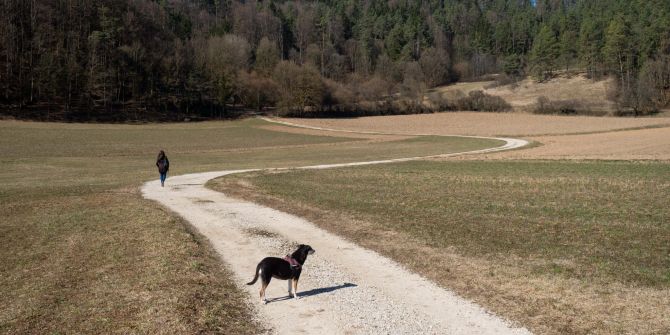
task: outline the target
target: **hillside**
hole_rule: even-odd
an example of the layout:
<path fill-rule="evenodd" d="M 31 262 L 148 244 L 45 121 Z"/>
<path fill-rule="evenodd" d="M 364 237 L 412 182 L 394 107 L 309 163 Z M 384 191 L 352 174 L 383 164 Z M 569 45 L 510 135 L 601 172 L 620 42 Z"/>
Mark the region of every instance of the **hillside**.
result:
<path fill-rule="evenodd" d="M 512 106 L 515 111 L 525 111 L 529 112 L 535 109 L 540 97 L 544 97 L 551 101 L 575 101 L 586 110 L 596 113 L 600 112 L 611 113 L 617 109 L 617 104 L 608 98 L 608 91 L 613 91 L 615 83 L 613 79 L 594 80 L 588 79 L 583 73 L 572 76 L 561 75 L 546 81 L 539 82 L 531 78 L 522 79 L 516 83 L 499 86 L 495 86 L 495 81 L 485 81 L 458 83 L 439 87 L 429 91 L 426 97 L 430 100 L 442 99 L 453 100 L 466 96 L 473 91 L 480 90 L 487 94 L 501 97 Z"/>

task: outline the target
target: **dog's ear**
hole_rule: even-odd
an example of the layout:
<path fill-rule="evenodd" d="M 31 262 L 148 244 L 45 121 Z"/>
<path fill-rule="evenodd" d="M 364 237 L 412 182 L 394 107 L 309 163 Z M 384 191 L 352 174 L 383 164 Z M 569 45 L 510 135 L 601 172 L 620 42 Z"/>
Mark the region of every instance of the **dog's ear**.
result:
<path fill-rule="evenodd" d="M 302 249 L 306 246 L 304 244 L 300 244 L 298 247 L 298 249 Z"/>

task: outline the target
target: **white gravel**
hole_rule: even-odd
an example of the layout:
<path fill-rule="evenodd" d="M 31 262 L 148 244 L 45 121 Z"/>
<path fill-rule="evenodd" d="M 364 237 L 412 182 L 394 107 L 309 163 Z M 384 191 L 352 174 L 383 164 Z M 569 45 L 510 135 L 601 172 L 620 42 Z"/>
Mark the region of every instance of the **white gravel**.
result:
<path fill-rule="evenodd" d="M 158 181 L 147 182 L 142 189 L 143 195 L 164 205 L 183 217 L 208 238 L 222 259 L 233 272 L 240 287 L 248 292 L 256 308 L 257 317 L 277 334 L 512 334 L 530 334 L 525 328 L 516 328 L 501 318 L 408 270 L 391 260 L 321 229 L 301 218 L 259 205 L 231 198 L 224 194 L 207 189 L 203 185 L 212 178 L 252 170 L 238 170 L 201 173 L 171 177 L 162 189 Z M 299 299 L 287 299 L 287 281 L 273 280 L 266 291 L 270 304 L 262 305 L 258 297 L 259 283 L 253 286 L 243 285 L 251 280 L 257 263 L 266 256 L 282 256 L 292 251 L 298 243 L 310 244 L 317 252 L 307 259 L 298 289 Z M 422 158 L 415 157 L 394 160 L 315 166 L 303 168 L 326 168 L 353 165 L 388 163 Z M 523 146 L 528 143 L 522 140 L 506 139 L 507 144 L 494 150 L 504 150 Z"/>

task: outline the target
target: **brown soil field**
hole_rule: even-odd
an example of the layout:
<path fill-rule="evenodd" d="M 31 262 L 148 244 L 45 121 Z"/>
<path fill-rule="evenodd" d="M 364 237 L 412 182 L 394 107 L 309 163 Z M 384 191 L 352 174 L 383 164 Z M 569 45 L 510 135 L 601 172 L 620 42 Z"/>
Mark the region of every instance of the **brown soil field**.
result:
<path fill-rule="evenodd" d="M 405 134 L 468 135 L 521 137 L 541 144 L 529 149 L 486 155 L 486 158 L 507 159 L 611 159 L 638 160 L 670 160 L 670 117 L 636 118 L 546 116 L 517 113 L 488 113 L 461 112 L 449 113 L 355 118 L 347 119 L 287 119 L 288 122 L 311 126 L 335 129 Z"/>
<path fill-rule="evenodd" d="M 282 125 L 266 125 L 264 126 L 257 126 L 256 128 L 273 131 L 296 134 L 320 136 L 336 136 L 342 138 L 362 139 L 376 141 L 392 141 L 410 138 L 413 136 L 393 135 L 382 135 L 366 134 L 347 132 L 325 132 L 321 130 L 286 126 Z"/>
<path fill-rule="evenodd" d="M 616 160 L 670 160 L 670 127 L 661 128 L 643 129 L 579 135 L 557 136 L 541 136 L 527 138 L 542 145 L 523 150 L 519 150 L 490 154 L 484 157 L 490 159 L 593 159 Z"/>
<path fill-rule="evenodd" d="M 638 128 L 670 126 L 670 117 L 632 118 L 602 117 L 537 115 L 520 113 L 449 112 L 444 113 L 353 118 L 343 119 L 285 119 L 285 121 L 305 125 L 336 129 L 362 131 L 373 131 L 400 134 L 414 134 L 421 133 L 438 135 L 513 136 L 520 137 L 529 136 L 579 134 Z"/>

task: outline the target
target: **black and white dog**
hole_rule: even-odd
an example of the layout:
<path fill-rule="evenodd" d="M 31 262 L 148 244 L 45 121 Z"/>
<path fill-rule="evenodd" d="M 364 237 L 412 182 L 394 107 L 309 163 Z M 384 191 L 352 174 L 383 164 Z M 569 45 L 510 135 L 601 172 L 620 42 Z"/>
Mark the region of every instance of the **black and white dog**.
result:
<path fill-rule="evenodd" d="M 260 291 L 260 298 L 262 303 L 267 303 L 265 296 L 265 291 L 272 278 L 284 280 L 288 280 L 288 290 L 289 298 L 292 294 L 297 300 L 297 291 L 298 281 L 301 274 L 303 264 L 305 263 L 307 256 L 312 254 L 316 251 L 308 245 L 300 244 L 295 252 L 283 258 L 271 257 L 266 257 L 257 265 L 255 274 L 253 280 L 246 285 L 254 285 L 260 276 L 262 283 Z M 291 286 L 293 286 L 293 294 L 291 291 Z"/>

